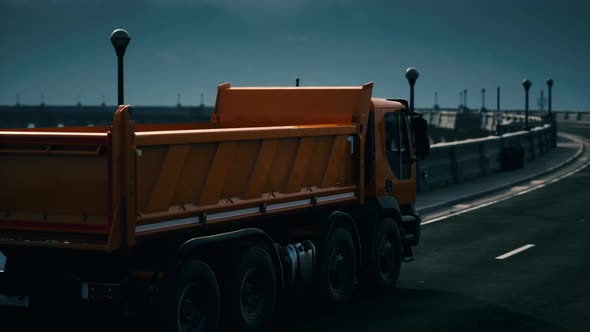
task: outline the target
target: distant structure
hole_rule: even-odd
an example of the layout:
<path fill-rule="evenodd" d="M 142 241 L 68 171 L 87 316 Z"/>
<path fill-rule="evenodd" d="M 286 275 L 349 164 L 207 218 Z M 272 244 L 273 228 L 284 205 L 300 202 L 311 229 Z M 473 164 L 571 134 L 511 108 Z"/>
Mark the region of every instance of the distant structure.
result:
<path fill-rule="evenodd" d="M 434 95 L 434 107 L 433 105 L 434 110 L 439 110 L 440 108 L 438 102 L 438 92 L 435 92 Z"/>
<path fill-rule="evenodd" d="M 468 111 L 467 102 L 467 89 L 464 89 L 463 92 L 464 104 L 463 102 L 464 110 L 464 111 Z"/>
<path fill-rule="evenodd" d="M 181 107 L 181 95 L 179 92 L 177 95 L 177 102 L 176 107 Z"/>
<path fill-rule="evenodd" d="M 103 102 L 99 105 L 45 105 L 44 99 L 40 105 L 0 105 L 0 116 L 2 120 L 0 124 L 2 128 L 24 128 L 28 127 L 43 128 L 62 126 L 69 126 L 108 125 L 112 123 L 114 114 L 116 110 L 116 106 L 106 104 L 103 96 Z M 202 122 L 209 122 L 213 107 L 202 105 L 200 106 L 133 106 L 133 120 L 138 124 L 179 123 Z"/>
<path fill-rule="evenodd" d="M 542 88 L 540 91 L 540 96 L 537 101 L 537 105 L 539 106 L 539 111 L 542 113 L 544 113 L 546 102 L 547 102 L 544 96 L 544 91 Z"/>

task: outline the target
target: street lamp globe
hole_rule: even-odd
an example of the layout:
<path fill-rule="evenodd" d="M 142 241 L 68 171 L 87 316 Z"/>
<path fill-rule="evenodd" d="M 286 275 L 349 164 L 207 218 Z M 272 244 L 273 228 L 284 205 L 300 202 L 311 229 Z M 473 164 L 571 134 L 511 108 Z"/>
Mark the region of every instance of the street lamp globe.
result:
<path fill-rule="evenodd" d="M 530 88 L 532 84 L 530 80 L 526 79 L 525 78 L 522 83 L 525 89 L 528 90 Z"/>
<path fill-rule="evenodd" d="M 407 69 L 405 75 L 410 85 L 414 85 L 419 76 L 419 74 L 417 70 L 415 68 L 411 67 Z"/>
<path fill-rule="evenodd" d="M 115 49 L 117 56 L 123 56 L 125 55 L 125 51 L 131 39 L 127 31 L 123 29 L 117 29 L 112 32 L 111 37 L 111 39 L 110 37 L 113 46 Z"/>

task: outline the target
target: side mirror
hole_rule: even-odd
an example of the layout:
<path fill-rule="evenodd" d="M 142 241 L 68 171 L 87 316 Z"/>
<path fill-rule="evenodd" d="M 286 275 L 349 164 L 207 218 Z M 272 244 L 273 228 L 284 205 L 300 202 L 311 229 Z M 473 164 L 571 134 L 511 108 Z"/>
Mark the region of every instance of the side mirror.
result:
<path fill-rule="evenodd" d="M 430 143 L 428 135 L 428 125 L 425 119 L 421 117 L 412 117 L 411 122 L 414 139 L 415 150 L 415 154 L 418 159 L 422 159 L 426 158 L 429 154 L 430 150 Z"/>

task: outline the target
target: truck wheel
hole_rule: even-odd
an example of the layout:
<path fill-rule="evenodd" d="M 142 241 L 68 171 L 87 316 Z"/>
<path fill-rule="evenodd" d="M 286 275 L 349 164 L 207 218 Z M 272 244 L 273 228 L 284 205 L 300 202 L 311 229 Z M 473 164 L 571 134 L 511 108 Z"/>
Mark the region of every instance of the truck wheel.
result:
<path fill-rule="evenodd" d="M 259 247 L 253 246 L 247 247 L 236 256 L 233 262 L 232 267 L 228 276 L 227 298 L 227 306 L 226 311 L 229 316 L 228 320 L 234 329 L 241 331 L 260 331 L 267 327 L 271 320 L 274 310 L 276 299 L 276 280 L 274 266 L 272 260 L 267 251 Z"/>
<path fill-rule="evenodd" d="M 356 268 L 356 259 L 353 239 L 348 230 L 341 228 L 337 228 L 332 230 L 321 246 L 318 261 L 318 272 L 319 290 L 323 298 L 326 302 L 334 304 L 344 302 L 348 300 L 352 297 L 354 287 Z"/>
<path fill-rule="evenodd" d="M 372 250 L 372 257 L 369 270 L 370 278 L 370 283 L 377 291 L 389 291 L 394 289 L 399 278 L 402 256 L 402 249 L 400 232 L 396 223 L 391 219 L 386 219 L 382 220 L 378 226 Z"/>
<path fill-rule="evenodd" d="M 220 305 L 220 300 L 219 289 L 217 281 L 213 271 L 205 262 L 197 260 L 185 262 L 176 273 L 172 274 L 170 278 L 164 282 L 161 290 L 160 305 L 161 309 L 163 330 L 167 331 L 182 332 L 194 331 L 202 332 L 215 331 L 219 325 Z"/>

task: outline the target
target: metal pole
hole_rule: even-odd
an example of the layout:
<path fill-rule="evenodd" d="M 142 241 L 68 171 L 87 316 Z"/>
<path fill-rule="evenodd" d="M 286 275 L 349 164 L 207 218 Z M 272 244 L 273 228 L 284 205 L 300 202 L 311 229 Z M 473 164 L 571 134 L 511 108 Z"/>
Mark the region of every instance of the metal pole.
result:
<path fill-rule="evenodd" d="M 497 104 L 496 113 L 494 116 L 494 128 L 496 128 L 496 133 L 497 131 L 497 126 L 501 123 L 500 108 L 500 87 L 497 87 Z"/>
<path fill-rule="evenodd" d="M 115 49 L 118 60 L 118 105 L 124 105 L 124 89 L 123 82 L 124 84 L 123 63 L 123 58 L 125 54 L 126 48 L 131 40 L 127 31 L 123 29 L 116 29 L 111 35 L 111 43 Z"/>
<path fill-rule="evenodd" d="M 462 110 L 463 110 L 463 93 L 464 92 L 460 91 L 460 98 L 459 109 Z"/>
<path fill-rule="evenodd" d="M 414 87 L 415 83 L 419 76 L 419 75 L 418 71 L 414 68 L 411 67 L 406 70 L 406 74 L 405 75 L 409 83 L 410 87 L 410 111 L 413 116 L 414 114 Z"/>
<path fill-rule="evenodd" d="M 467 111 L 467 89 L 464 89 L 464 106 Z"/>
<path fill-rule="evenodd" d="M 481 90 L 482 92 L 482 111 L 485 110 L 485 90 L 486 92 L 485 88 Z"/>
<path fill-rule="evenodd" d="M 124 105 L 124 80 L 123 61 L 123 56 L 118 56 L 118 105 Z"/>
<path fill-rule="evenodd" d="M 525 89 L 525 129 L 528 130 L 529 128 L 528 122 L 529 112 L 529 90 L 532 84 L 531 84 L 530 80 L 526 79 L 523 81 L 523 85 Z"/>
<path fill-rule="evenodd" d="M 434 93 L 435 101 L 434 108 L 437 109 L 438 109 L 438 93 L 436 92 Z"/>
<path fill-rule="evenodd" d="M 497 87 L 497 112 L 500 112 L 500 87 Z"/>
<path fill-rule="evenodd" d="M 414 84 L 411 84 L 410 87 L 410 108 L 412 115 L 414 112 Z"/>
<path fill-rule="evenodd" d="M 551 118 L 552 112 L 552 91 L 553 81 L 552 79 L 548 79 L 546 83 L 547 83 L 548 89 L 548 113 Z"/>

